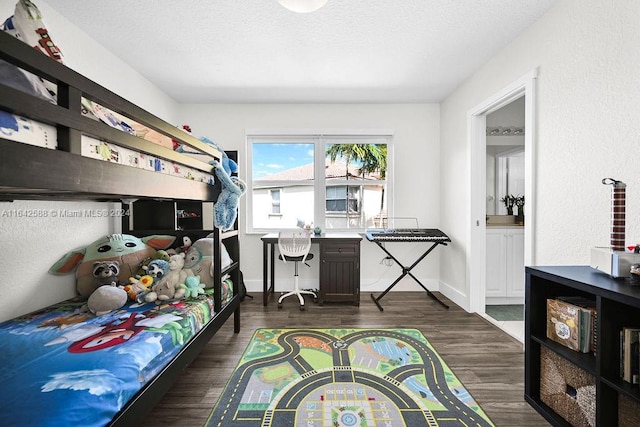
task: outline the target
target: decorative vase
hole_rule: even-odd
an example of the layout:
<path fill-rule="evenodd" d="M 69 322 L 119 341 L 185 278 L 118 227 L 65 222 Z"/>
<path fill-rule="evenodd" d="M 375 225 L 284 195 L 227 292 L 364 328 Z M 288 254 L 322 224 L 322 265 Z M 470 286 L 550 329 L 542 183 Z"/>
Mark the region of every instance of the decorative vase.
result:
<path fill-rule="evenodd" d="M 523 206 L 517 206 L 517 212 L 516 219 L 516 223 L 520 225 L 524 225 L 524 210 Z"/>

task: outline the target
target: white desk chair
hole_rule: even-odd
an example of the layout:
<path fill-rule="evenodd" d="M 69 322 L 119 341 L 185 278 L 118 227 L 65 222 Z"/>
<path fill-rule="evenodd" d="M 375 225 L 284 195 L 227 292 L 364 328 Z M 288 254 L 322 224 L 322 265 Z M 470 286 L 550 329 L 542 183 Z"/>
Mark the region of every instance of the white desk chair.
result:
<path fill-rule="evenodd" d="M 309 232 L 305 230 L 292 230 L 290 231 L 280 231 L 278 237 L 279 257 L 283 262 L 294 261 L 294 290 L 281 294 L 278 300 L 278 308 L 282 309 L 282 301 L 289 296 L 295 295 L 299 298 L 301 312 L 305 309 L 305 303 L 303 295 L 311 295 L 316 302 L 318 298 L 316 292 L 309 290 L 301 290 L 299 287 L 298 263 L 307 261 L 313 258 L 313 254 L 309 252 L 311 245 L 311 236 Z"/>

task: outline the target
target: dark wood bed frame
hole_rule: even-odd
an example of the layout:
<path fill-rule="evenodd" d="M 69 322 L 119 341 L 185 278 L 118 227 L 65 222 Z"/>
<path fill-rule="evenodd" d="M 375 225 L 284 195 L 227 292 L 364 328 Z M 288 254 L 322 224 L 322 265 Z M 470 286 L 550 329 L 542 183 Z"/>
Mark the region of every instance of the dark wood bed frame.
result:
<path fill-rule="evenodd" d="M 55 126 L 58 137 L 58 150 L 53 150 L 15 142 L 0 138 L 0 200 L 79 200 L 115 202 L 131 199 L 189 200 L 208 202 L 215 202 L 221 190 L 219 183 L 212 185 L 81 156 L 81 134 L 87 134 L 95 138 L 211 173 L 212 166 L 82 116 L 81 111 L 82 96 L 181 142 L 205 154 L 221 158 L 219 151 L 191 136 L 14 38 L 0 31 L 0 58 L 57 84 L 58 88 L 58 106 L 0 83 L 0 109 Z M 214 274 L 215 316 L 181 351 L 160 373 L 140 390 L 112 420 L 111 425 L 131 425 L 146 415 L 170 388 L 175 380 L 222 326 L 230 316 L 234 315 L 234 332 L 240 332 L 240 298 L 238 286 L 234 286 L 232 300 L 222 308 L 220 277 L 228 271 L 237 284 L 239 264 L 237 253 L 232 265 L 221 272 L 220 265 L 220 246 L 214 245 L 215 268 Z M 216 242 L 238 231 L 222 233 L 211 224 Z M 143 231 L 122 230 L 142 236 Z"/>

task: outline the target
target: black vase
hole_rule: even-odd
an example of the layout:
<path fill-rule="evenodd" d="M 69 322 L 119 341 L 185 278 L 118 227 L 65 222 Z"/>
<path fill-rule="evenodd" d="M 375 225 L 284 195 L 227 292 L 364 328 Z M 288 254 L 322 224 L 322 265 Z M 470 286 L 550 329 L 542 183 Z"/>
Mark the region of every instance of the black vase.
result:
<path fill-rule="evenodd" d="M 524 211 L 523 207 L 519 206 L 517 208 L 516 223 L 520 225 L 524 225 Z"/>

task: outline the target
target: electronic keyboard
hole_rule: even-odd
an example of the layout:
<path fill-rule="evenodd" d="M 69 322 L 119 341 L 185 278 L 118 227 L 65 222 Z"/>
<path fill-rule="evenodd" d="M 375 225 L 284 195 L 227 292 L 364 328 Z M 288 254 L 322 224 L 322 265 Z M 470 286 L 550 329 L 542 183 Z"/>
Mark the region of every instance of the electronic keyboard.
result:
<path fill-rule="evenodd" d="M 441 242 L 451 242 L 450 238 L 443 232 L 437 229 L 405 228 L 401 228 L 397 229 L 370 229 L 366 231 L 365 235 L 368 241 L 405 241 L 409 242 L 418 241 Z"/>

